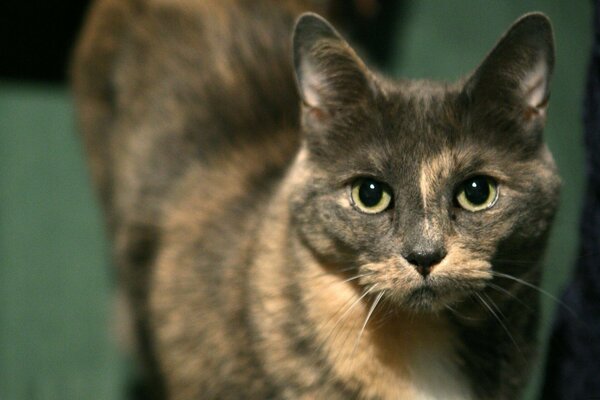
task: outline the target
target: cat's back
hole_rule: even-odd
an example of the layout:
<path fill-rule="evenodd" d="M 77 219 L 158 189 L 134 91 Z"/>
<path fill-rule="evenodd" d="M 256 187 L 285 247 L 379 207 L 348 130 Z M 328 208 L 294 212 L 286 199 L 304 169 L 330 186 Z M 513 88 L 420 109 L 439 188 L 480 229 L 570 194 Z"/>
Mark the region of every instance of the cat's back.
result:
<path fill-rule="evenodd" d="M 144 225 L 156 220 L 168 194 L 191 166 L 200 163 L 207 168 L 216 168 L 222 160 L 239 156 L 247 146 L 270 141 L 296 142 L 298 120 L 298 100 L 293 79 L 288 38 L 296 15 L 312 6 L 309 1 L 177 0 L 101 0 L 94 5 L 74 57 L 73 72 L 74 93 L 79 110 L 80 122 L 94 177 L 115 234 L 125 225 Z M 283 152 L 288 152 L 293 145 L 281 147 Z"/>
<path fill-rule="evenodd" d="M 165 315 L 186 316 L 199 312 L 180 307 L 176 314 L 169 293 L 182 293 L 181 281 L 196 284 L 190 292 L 200 304 L 225 304 L 204 314 L 227 334 L 206 337 L 207 345 L 227 353 L 224 343 L 242 343 L 248 334 L 241 329 L 228 329 L 239 325 L 241 297 L 239 291 L 213 292 L 220 281 L 231 278 L 230 286 L 243 277 L 213 274 L 216 265 L 241 264 L 247 241 L 247 229 L 266 192 L 291 160 L 298 143 L 298 97 L 293 77 L 289 39 L 295 17 L 311 6 L 310 1 L 248 0 L 99 0 L 92 8 L 73 59 L 73 86 L 80 126 L 96 188 L 99 192 L 114 244 L 119 280 L 135 319 L 138 339 L 137 347 L 148 381 L 155 382 L 152 391 L 161 394 L 161 379 L 150 342 L 157 324 L 169 325 L 159 317 L 152 322 L 147 314 L 152 280 L 163 279 L 162 285 L 168 293 L 159 297 L 157 308 L 165 307 Z M 246 390 L 268 394 L 246 371 L 253 362 L 251 354 L 236 354 L 237 362 L 221 363 L 216 349 L 204 362 L 229 377 L 229 391 L 242 393 Z M 182 264 L 182 260 L 169 261 L 170 254 L 182 254 L 202 260 L 203 273 L 197 274 L 194 266 L 173 271 L 169 268 Z M 191 353 L 185 342 L 172 347 L 175 365 L 183 365 L 188 374 L 194 371 L 179 361 Z M 229 258 L 224 260 L 218 249 L 228 249 Z M 163 260 L 167 268 L 155 268 L 159 257 Z M 195 280 L 187 279 L 186 272 L 194 273 Z M 200 324 L 195 324 L 199 335 L 203 334 Z M 177 337 L 178 332 L 166 332 Z"/>

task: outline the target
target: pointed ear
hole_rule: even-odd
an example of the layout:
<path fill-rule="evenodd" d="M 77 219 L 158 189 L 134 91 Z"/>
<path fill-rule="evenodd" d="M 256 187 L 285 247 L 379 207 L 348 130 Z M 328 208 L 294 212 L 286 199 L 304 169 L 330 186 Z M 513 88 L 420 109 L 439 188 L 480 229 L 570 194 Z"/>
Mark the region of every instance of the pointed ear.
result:
<path fill-rule="evenodd" d="M 315 117 L 324 118 L 334 115 L 336 111 L 363 98 L 369 91 L 370 86 L 367 69 L 364 64 L 348 44 L 326 20 L 314 13 L 305 13 L 299 17 L 296 23 L 293 35 L 293 60 L 297 85 L 303 103 Z"/>
<path fill-rule="evenodd" d="M 516 118 L 523 123 L 544 123 L 546 111 L 550 91 L 549 84 L 554 64 L 554 44 L 551 24 L 548 18 L 539 12 L 525 15 L 518 19 L 504 35 L 475 72 L 465 84 L 464 91 L 472 104 L 498 108 L 497 112 L 509 112 L 505 117 Z"/>

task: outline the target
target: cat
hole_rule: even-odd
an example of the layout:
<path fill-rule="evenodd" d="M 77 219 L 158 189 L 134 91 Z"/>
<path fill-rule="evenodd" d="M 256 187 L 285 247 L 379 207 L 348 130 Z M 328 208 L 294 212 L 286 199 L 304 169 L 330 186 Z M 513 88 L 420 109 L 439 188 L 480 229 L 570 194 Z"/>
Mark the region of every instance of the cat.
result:
<path fill-rule="evenodd" d="M 323 1 L 103 0 L 95 5 L 75 54 L 73 84 L 79 118 L 95 184 L 102 200 L 119 267 L 119 279 L 131 308 L 139 354 L 152 395 L 157 398 L 496 399 L 516 399 L 526 384 L 535 351 L 539 304 L 532 287 L 540 282 L 542 254 L 557 206 L 560 182 L 553 159 L 543 139 L 554 59 L 553 34 L 549 20 L 541 13 L 526 14 L 514 23 L 471 75 L 455 83 L 388 79 L 369 69 L 340 33 L 319 14 L 327 14 Z"/>

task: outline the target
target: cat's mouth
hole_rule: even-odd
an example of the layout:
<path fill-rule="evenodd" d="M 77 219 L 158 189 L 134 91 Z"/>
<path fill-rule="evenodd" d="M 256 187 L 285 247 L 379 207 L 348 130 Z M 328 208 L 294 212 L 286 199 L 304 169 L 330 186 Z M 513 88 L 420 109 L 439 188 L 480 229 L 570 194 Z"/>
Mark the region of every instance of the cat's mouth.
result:
<path fill-rule="evenodd" d="M 467 297 L 471 291 L 467 291 L 450 288 L 443 288 L 437 287 L 424 280 L 423 284 L 403 294 L 400 306 L 404 308 L 420 312 L 437 312 Z"/>
<path fill-rule="evenodd" d="M 430 308 L 432 304 L 439 302 L 440 297 L 436 291 L 428 285 L 424 285 L 423 287 L 416 289 L 409 293 L 404 302 L 408 306 L 411 308 L 415 308 L 419 309 L 424 308 Z"/>
<path fill-rule="evenodd" d="M 376 287 L 376 292 L 383 292 L 387 302 L 398 306 L 403 309 L 419 312 L 437 312 L 464 300 L 474 293 L 478 292 L 486 287 L 486 283 L 491 277 L 489 270 L 489 262 L 473 262 L 469 264 L 453 265 L 442 267 L 425 278 L 415 271 L 411 266 L 407 266 L 402 260 L 393 259 L 382 263 L 370 263 L 362 266 L 360 284 L 363 288 Z"/>

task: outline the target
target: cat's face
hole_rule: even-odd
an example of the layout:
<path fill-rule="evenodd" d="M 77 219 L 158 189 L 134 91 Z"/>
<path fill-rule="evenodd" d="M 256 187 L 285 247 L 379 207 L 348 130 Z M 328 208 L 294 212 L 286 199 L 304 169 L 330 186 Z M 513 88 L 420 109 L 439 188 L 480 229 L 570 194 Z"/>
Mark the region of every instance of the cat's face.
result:
<path fill-rule="evenodd" d="M 373 76 L 328 23 L 314 16 L 300 18 L 294 37 L 295 61 L 299 87 L 304 101 L 303 112 L 304 143 L 290 176 L 298 183 L 291 199 L 295 225 L 305 245 L 333 269 L 343 270 L 363 292 L 382 293 L 388 301 L 413 310 L 438 310 L 483 289 L 496 271 L 519 264 L 523 270 L 510 270 L 511 274 L 523 274 L 540 255 L 556 205 L 559 184 L 552 158 L 541 139 L 553 60 L 552 35 L 546 17 L 531 14 L 517 22 L 469 79 L 452 86 L 427 82 L 386 83 Z"/>

